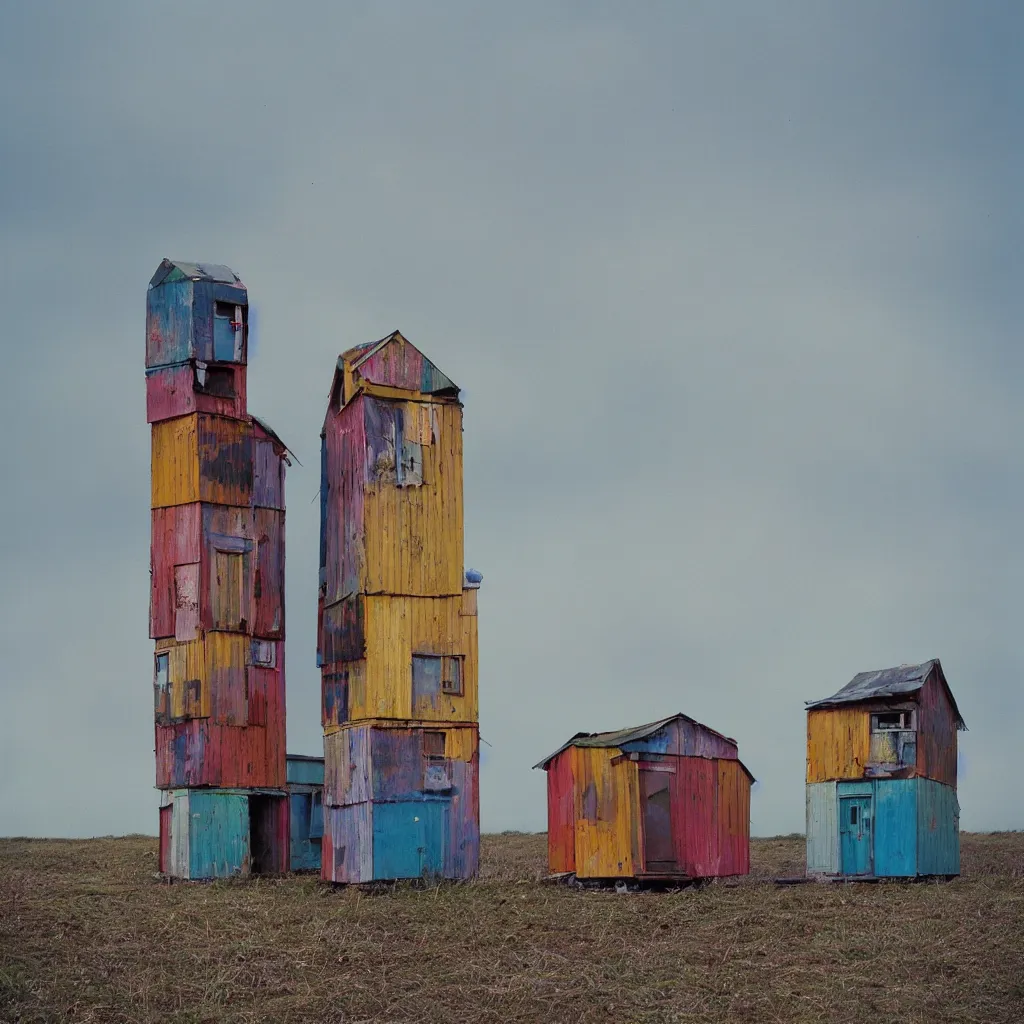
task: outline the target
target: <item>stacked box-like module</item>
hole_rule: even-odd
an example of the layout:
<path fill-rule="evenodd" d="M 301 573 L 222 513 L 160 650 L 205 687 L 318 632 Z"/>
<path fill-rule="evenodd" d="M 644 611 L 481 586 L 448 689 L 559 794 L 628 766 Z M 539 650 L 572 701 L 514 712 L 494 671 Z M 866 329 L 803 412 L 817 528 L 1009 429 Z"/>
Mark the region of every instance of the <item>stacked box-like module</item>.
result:
<path fill-rule="evenodd" d="M 320 613 L 318 659 L 322 673 L 322 711 L 325 739 L 324 817 L 321 874 L 327 881 L 351 883 L 427 876 L 460 879 L 476 875 L 479 852 L 477 654 L 477 593 L 480 575 L 463 571 L 462 416 L 458 388 L 397 331 L 382 340 L 349 350 L 339 357 L 322 436 Z"/>
<path fill-rule="evenodd" d="M 288 813 L 286 796 L 284 664 L 285 446 L 269 428 L 248 414 L 246 404 L 248 293 L 235 273 L 225 266 L 163 260 L 148 290 L 146 354 L 147 418 L 152 427 L 152 509 L 150 635 L 155 641 L 154 667 L 156 783 L 160 793 L 160 871 L 186 880 L 288 870 Z"/>

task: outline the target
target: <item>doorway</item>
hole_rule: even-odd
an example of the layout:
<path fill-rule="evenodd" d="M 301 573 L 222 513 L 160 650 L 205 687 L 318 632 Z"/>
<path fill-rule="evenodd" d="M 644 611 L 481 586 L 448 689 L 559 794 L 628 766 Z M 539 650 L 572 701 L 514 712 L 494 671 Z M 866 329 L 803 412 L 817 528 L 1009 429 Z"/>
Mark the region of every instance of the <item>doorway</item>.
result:
<path fill-rule="evenodd" d="M 845 875 L 871 875 L 873 870 L 873 852 L 872 835 L 873 801 L 871 796 L 842 797 L 839 802 L 841 871 Z"/>
<path fill-rule="evenodd" d="M 671 802 L 671 786 L 672 774 L 663 771 L 641 770 L 639 774 L 643 819 L 644 841 L 644 872 L 649 873 L 675 873 L 678 869 L 672 825 Z"/>
<path fill-rule="evenodd" d="M 254 874 L 270 874 L 281 873 L 286 870 L 283 854 L 283 844 L 280 825 L 285 798 L 265 795 L 251 795 L 249 799 L 249 833 L 250 871 Z"/>

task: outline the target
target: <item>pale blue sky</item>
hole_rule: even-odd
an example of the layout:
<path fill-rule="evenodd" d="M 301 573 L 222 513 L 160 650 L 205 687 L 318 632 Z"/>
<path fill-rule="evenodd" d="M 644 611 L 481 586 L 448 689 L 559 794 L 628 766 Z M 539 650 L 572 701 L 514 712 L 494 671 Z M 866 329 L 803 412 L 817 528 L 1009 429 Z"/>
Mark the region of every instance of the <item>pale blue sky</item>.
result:
<path fill-rule="evenodd" d="M 0 834 L 81 835 L 156 830 L 148 605 L 149 447 L 143 372 L 145 284 L 163 256 L 230 264 L 248 285 L 255 316 L 249 407 L 275 427 L 304 462 L 288 478 L 288 731 L 291 750 L 320 749 L 315 638 L 318 436 L 335 357 L 348 346 L 400 329 L 465 389 L 466 561 L 486 574 L 480 597 L 483 828 L 545 828 L 544 776 L 529 767 L 577 730 L 622 727 L 683 711 L 734 737 L 759 783 L 752 806 L 755 834 L 803 829 L 804 701 L 829 695 L 859 671 L 939 656 L 967 721 L 960 795 L 965 829 L 1024 828 L 1021 771 L 1024 470 L 1020 110 L 1024 8 L 1014 3 L 393 4 L 183 2 L 0 4 L 0 304 L 2 308 L 0 604 Z"/>

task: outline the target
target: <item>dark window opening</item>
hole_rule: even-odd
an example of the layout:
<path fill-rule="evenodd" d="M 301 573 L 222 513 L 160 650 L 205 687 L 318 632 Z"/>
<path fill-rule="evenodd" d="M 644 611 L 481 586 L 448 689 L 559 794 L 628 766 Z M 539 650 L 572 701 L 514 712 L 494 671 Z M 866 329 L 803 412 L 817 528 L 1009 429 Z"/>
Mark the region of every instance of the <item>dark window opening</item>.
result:
<path fill-rule="evenodd" d="M 198 387 L 206 393 L 218 397 L 235 398 L 235 373 L 231 368 L 223 367 L 207 366 L 204 371 L 198 370 L 196 375 Z"/>
<path fill-rule="evenodd" d="M 902 731 L 914 729 L 912 712 L 890 712 L 888 713 L 877 713 L 872 716 L 872 731 Z"/>
<path fill-rule="evenodd" d="M 240 308 L 233 303 L 218 300 L 215 304 L 215 316 L 231 320 L 235 320 L 236 311 Z"/>
<path fill-rule="evenodd" d="M 850 809 L 850 824 L 855 826 L 858 822 L 858 808 L 856 805 L 852 805 Z"/>

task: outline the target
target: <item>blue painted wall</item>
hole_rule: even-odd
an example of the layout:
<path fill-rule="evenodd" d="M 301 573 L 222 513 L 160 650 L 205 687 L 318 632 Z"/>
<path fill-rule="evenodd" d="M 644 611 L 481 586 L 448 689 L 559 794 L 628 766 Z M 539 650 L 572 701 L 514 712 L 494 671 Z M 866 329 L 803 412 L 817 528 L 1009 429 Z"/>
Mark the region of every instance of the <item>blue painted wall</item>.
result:
<path fill-rule="evenodd" d="M 317 785 L 322 786 L 324 782 L 324 758 L 307 759 L 288 756 L 286 760 L 287 783 L 292 784 Z"/>
<path fill-rule="evenodd" d="M 373 875 L 375 879 L 398 879 L 443 875 L 445 857 L 447 804 L 440 802 L 403 801 L 392 803 L 376 803 L 373 808 Z"/>
<path fill-rule="evenodd" d="M 922 875 L 958 875 L 960 871 L 959 824 L 959 806 L 956 791 L 950 787 L 929 779 L 919 779 L 918 784 L 918 819 L 917 823 L 918 861 L 918 873 Z"/>
<path fill-rule="evenodd" d="M 320 795 L 309 792 L 291 793 L 289 798 L 290 828 L 290 848 L 289 853 L 290 871 L 319 871 L 321 863 L 321 839 L 323 832 L 323 810 Z"/>
<path fill-rule="evenodd" d="M 876 876 L 895 877 L 913 877 L 917 872 L 917 808 L 919 779 L 901 780 L 876 780 L 875 785 L 875 845 L 874 852 L 875 872 Z"/>
<path fill-rule="evenodd" d="M 192 789 L 189 794 L 189 879 L 199 879 L 228 877 L 249 869 L 249 820 L 248 799 L 247 795 Z"/>

